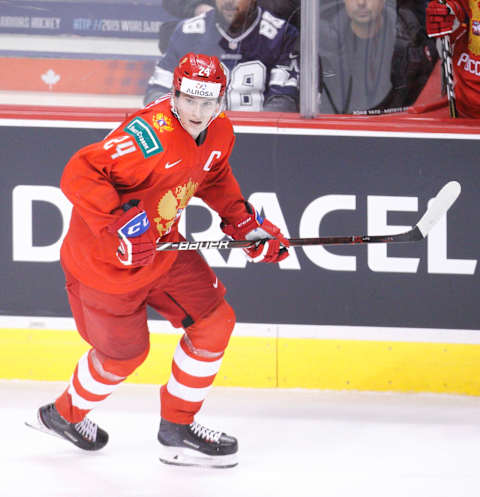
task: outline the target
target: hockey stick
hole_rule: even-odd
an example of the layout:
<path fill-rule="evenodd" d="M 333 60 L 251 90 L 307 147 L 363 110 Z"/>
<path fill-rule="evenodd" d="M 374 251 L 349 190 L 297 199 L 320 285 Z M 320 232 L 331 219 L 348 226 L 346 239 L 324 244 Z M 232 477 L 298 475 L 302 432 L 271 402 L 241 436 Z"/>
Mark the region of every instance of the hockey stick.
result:
<path fill-rule="evenodd" d="M 413 228 L 407 232 L 390 235 L 329 236 L 316 238 L 297 238 L 289 239 L 290 247 L 312 245 L 339 245 L 352 244 L 412 242 L 422 240 L 426 237 L 435 224 L 442 218 L 457 199 L 461 191 L 461 185 L 456 181 L 449 181 L 438 193 L 425 213 Z M 266 240 L 222 240 L 220 241 L 186 241 L 161 243 L 157 245 L 157 251 L 215 249 L 245 248 L 257 246 Z"/>
<path fill-rule="evenodd" d="M 440 38 L 441 48 L 442 72 L 443 79 L 447 93 L 447 97 L 449 105 L 449 111 L 450 117 L 454 118 L 458 117 L 456 105 L 456 99 L 454 87 L 453 76 L 452 51 L 450 37 L 448 34 Z M 446 0 L 439 0 L 439 3 L 446 5 Z"/>

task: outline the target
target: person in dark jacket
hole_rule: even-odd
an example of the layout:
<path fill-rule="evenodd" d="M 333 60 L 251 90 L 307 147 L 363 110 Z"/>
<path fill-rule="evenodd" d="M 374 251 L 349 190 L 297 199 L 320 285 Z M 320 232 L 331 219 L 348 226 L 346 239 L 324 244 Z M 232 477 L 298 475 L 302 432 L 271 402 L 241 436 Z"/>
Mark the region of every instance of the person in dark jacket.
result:
<path fill-rule="evenodd" d="M 381 0 L 344 0 L 344 4 L 330 20 L 321 19 L 320 43 L 320 60 L 321 72 L 320 76 L 321 94 L 320 112 L 329 114 L 380 113 L 402 109 L 414 103 L 433 69 L 437 56 L 434 44 L 426 35 L 416 16 L 411 10 L 402 8 L 396 9 Z"/>

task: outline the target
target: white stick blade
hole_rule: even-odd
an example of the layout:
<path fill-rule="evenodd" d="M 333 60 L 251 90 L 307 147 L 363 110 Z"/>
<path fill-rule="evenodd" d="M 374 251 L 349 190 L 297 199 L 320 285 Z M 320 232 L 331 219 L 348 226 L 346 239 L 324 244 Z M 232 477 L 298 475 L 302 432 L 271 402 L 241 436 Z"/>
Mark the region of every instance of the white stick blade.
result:
<path fill-rule="evenodd" d="M 435 224 L 442 218 L 457 199 L 461 192 L 461 186 L 459 182 L 455 181 L 450 181 L 441 189 L 431 203 L 429 208 L 417 224 L 418 229 L 419 229 L 424 237 L 426 237 Z"/>

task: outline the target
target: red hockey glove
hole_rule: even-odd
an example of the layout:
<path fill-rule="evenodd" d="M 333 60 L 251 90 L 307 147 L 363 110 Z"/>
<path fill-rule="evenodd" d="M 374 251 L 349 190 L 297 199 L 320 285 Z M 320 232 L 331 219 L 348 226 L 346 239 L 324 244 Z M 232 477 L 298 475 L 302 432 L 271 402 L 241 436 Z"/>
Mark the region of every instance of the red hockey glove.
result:
<path fill-rule="evenodd" d="M 440 37 L 451 34 L 453 42 L 456 39 L 460 33 L 456 33 L 465 21 L 465 14 L 461 6 L 454 0 L 448 0 L 444 5 L 437 0 L 432 0 L 428 5 L 426 9 L 426 29 L 429 37 Z"/>
<path fill-rule="evenodd" d="M 227 235 L 236 240 L 262 240 L 269 239 L 268 241 L 260 242 L 255 247 L 243 249 L 249 261 L 256 263 L 259 262 L 267 262 L 265 263 L 279 262 L 289 256 L 288 250 L 289 242 L 282 234 L 279 228 L 274 225 L 268 220 L 261 217 L 250 204 L 246 202 L 245 204 L 248 212 L 246 216 L 236 220 L 231 224 L 221 223 L 221 228 Z"/>
<path fill-rule="evenodd" d="M 153 262 L 156 252 L 155 236 L 150 228 L 150 224 L 146 213 L 143 209 L 142 203 L 137 200 L 131 200 L 121 207 L 125 212 L 113 223 L 107 228 L 110 233 L 117 234 L 120 240 L 120 244 L 117 250 L 117 256 L 122 264 L 130 266 L 144 266 Z"/>

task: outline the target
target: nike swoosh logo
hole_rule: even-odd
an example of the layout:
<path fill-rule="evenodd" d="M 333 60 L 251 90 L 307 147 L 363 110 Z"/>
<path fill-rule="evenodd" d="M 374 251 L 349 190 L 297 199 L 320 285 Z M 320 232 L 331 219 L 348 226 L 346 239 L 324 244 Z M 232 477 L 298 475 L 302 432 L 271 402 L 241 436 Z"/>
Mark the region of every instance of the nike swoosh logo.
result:
<path fill-rule="evenodd" d="M 173 167 L 183 161 L 182 160 L 182 159 L 179 160 L 175 162 L 171 163 L 169 163 L 167 162 L 165 166 L 165 170 L 166 169 Z"/>
<path fill-rule="evenodd" d="M 218 279 L 217 277 L 214 283 L 213 282 L 213 287 L 216 288 L 218 288 Z"/>

